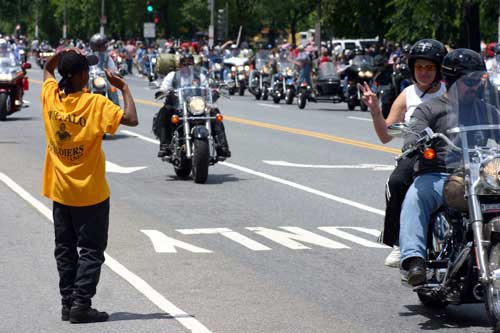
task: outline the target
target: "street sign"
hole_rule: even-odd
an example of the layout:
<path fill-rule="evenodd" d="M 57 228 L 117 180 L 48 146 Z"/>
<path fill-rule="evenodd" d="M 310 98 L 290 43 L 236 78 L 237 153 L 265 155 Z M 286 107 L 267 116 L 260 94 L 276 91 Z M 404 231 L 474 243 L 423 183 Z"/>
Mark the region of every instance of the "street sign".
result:
<path fill-rule="evenodd" d="M 151 22 L 145 22 L 144 24 L 143 37 L 146 38 L 155 38 L 156 36 L 155 27 L 155 23 Z"/>

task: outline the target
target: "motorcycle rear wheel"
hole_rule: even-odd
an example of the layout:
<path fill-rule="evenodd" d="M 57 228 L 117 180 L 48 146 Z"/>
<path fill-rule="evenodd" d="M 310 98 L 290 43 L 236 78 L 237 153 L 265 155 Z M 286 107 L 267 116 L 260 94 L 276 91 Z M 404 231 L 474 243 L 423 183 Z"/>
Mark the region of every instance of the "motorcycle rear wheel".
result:
<path fill-rule="evenodd" d="M 10 105 L 9 105 L 11 101 L 7 93 L 0 93 L 0 121 L 5 121 L 7 116 L 9 113 Z"/>
<path fill-rule="evenodd" d="M 493 283 L 486 284 L 486 291 L 485 296 L 486 300 L 485 304 L 486 310 L 492 326 L 496 332 L 500 327 L 500 289 L 495 289 Z M 490 272 L 499 268 L 500 268 L 500 243 L 497 239 L 496 242 L 494 240 L 490 249 L 488 259 L 489 266 Z"/>
<path fill-rule="evenodd" d="M 196 183 L 205 183 L 208 177 L 209 160 L 210 156 L 209 151 L 209 144 L 207 140 L 194 140 L 193 149 L 194 155 L 193 153 L 192 170 L 193 178 Z"/>

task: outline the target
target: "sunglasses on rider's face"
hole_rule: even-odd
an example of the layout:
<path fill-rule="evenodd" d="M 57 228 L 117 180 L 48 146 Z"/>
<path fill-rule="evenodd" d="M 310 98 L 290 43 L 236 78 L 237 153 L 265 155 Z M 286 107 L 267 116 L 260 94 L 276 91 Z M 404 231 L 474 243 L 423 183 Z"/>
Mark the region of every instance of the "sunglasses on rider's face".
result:
<path fill-rule="evenodd" d="M 436 69 L 436 65 L 432 64 L 428 64 L 424 65 L 420 64 L 416 64 L 415 66 L 415 70 L 418 71 L 424 71 L 428 72 L 433 71 Z"/>
<path fill-rule="evenodd" d="M 465 85 L 469 87 L 473 87 L 479 85 L 481 81 L 482 80 L 478 79 L 467 78 L 462 80 Z"/>

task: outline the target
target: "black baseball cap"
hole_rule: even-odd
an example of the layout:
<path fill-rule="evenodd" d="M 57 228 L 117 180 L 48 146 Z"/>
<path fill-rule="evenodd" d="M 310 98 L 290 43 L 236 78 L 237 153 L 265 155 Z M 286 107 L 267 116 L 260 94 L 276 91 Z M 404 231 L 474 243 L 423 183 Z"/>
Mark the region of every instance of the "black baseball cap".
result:
<path fill-rule="evenodd" d="M 97 65 L 98 61 L 97 56 L 93 55 L 87 55 L 87 56 L 79 54 L 74 51 L 67 51 L 61 53 L 58 64 L 58 71 L 60 75 L 64 78 L 70 78 L 74 75 L 79 73 L 85 70 L 88 70 L 89 66 Z"/>

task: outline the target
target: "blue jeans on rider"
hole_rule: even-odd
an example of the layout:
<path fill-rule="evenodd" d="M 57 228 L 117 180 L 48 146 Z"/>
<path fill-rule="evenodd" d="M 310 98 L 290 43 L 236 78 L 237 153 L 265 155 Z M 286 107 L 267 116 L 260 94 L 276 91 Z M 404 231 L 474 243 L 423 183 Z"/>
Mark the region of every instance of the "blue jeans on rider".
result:
<path fill-rule="evenodd" d="M 444 182 L 448 178 L 449 174 L 445 173 L 428 173 L 416 177 L 413 183 L 406 194 L 402 207 L 401 214 L 400 239 L 401 263 L 411 257 L 419 257 L 426 260 L 427 237 L 429 224 L 431 215 L 439 209 L 444 204 L 443 193 Z"/>
<path fill-rule="evenodd" d="M 312 88 L 311 71 L 311 67 L 310 65 L 306 65 L 300 70 L 299 77 L 299 82 L 307 82 Z"/>

